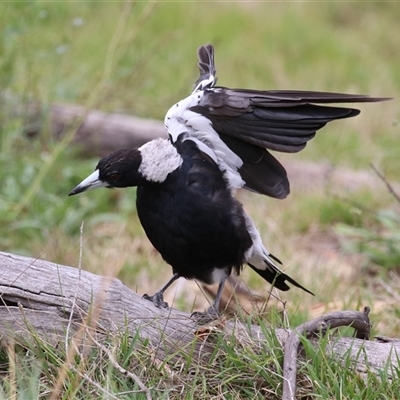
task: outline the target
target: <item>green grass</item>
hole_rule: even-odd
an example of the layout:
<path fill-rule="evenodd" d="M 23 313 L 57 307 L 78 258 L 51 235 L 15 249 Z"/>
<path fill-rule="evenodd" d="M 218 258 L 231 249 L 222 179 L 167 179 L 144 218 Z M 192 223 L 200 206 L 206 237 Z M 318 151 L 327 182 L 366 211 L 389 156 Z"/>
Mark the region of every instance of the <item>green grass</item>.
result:
<path fill-rule="evenodd" d="M 73 353 L 66 351 L 63 343 L 55 347 L 37 337 L 35 343 L 24 342 L 4 345 L 0 350 L 0 377 L 2 381 L 0 388 L 0 399 L 27 399 L 42 398 L 82 399 L 91 398 L 145 399 L 145 395 L 138 386 L 137 378 L 149 389 L 154 399 L 197 399 L 201 398 L 220 399 L 277 399 L 282 395 L 282 371 L 283 355 L 278 341 L 265 321 L 257 320 L 266 335 L 266 342 L 254 342 L 249 338 L 242 342 L 235 337 L 230 338 L 218 331 L 212 333 L 212 341 L 215 345 L 215 351 L 202 361 L 193 356 L 192 349 L 197 339 L 185 349 L 180 349 L 163 359 L 158 358 L 150 343 L 140 337 L 140 331 L 133 335 L 127 331 L 107 336 L 101 346 L 87 339 L 83 346 L 75 346 Z M 379 376 L 367 371 L 364 376 L 358 373 L 347 354 L 341 362 L 327 355 L 328 336 L 320 338 L 320 343 L 316 348 L 304 339 L 305 355 L 299 360 L 298 397 L 348 399 L 376 399 L 376 393 L 382 394 L 382 398 L 396 398 L 399 389 L 398 372 L 394 371 L 393 382 L 388 379 L 389 371 L 384 368 Z M 55 388 L 60 388 L 60 397 L 53 397 Z M 369 381 L 367 386 L 364 379 Z"/>
<path fill-rule="evenodd" d="M 212 333 L 216 351 L 209 356 L 207 362 L 201 362 L 192 356 L 189 348 L 180 350 L 163 360 L 157 358 L 149 343 L 140 338 L 140 332 L 133 337 L 127 331 L 107 338 L 102 347 L 87 343 L 84 351 L 67 360 L 65 349 L 59 345 L 55 348 L 39 339 L 35 345 L 25 343 L 0 349 L 0 373 L 5 378 L 0 389 L 0 399 L 12 398 L 13 393 L 20 398 L 34 399 L 51 393 L 60 381 L 62 367 L 68 366 L 67 373 L 62 382 L 62 398 L 93 398 L 144 399 L 145 395 L 141 393 L 136 382 L 121 371 L 133 372 L 149 388 L 153 398 L 184 399 L 208 398 L 213 399 L 227 398 L 232 399 L 276 399 L 282 395 L 282 369 L 283 355 L 276 338 L 270 332 L 266 336 L 266 341 L 262 345 L 249 342 L 241 343 L 235 338 L 228 340 L 219 332 Z M 348 355 L 340 362 L 327 355 L 328 336 L 320 340 L 320 346 L 314 347 L 307 341 L 302 341 L 305 348 L 305 357 L 300 359 L 300 367 L 298 380 L 299 388 L 298 395 L 312 398 L 361 399 L 376 399 L 376 393 L 382 394 L 382 398 L 396 398 L 400 386 L 394 372 L 393 382 L 387 379 L 389 371 L 384 368 L 379 376 L 369 372 L 357 375 Z M 266 333 L 269 328 L 259 321 Z M 12 366 L 8 368 L 1 367 L 6 365 Z M 367 386 L 364 379 L 368 380 Z"/>
<path fill-rule="evenodd" d="M 329 345 L 328 336 L 321 339 L 317 347 L 311 345 L 309 341 L 303 340 L 307 361 L 303 363 L 300 374 L 300 381 L 302 378 L 311 386 L 304 394 L 312 393 L 312 398 L 331 399 L 350 399 L 354 400 L 373 399 L 395 399 L 400 388 L 398 381 L 399 371 L 397 370 L 393 371 L 393 380 L 387 379 L 389 371 L 385 366 L 381 375 L 374 374 L 371 370 L 364 373 L 356 372 L 356 368 L 347 354 L 340 361 L 326 355 Z"/>
<path fill-rule="evenodd" d="M 362 113 L 355 119 L 331 123 L 298 155 L 277 155 L 284 162 L 289 159 L 326 162 L 336 166 L 363 170 L 372 162 L 395 182 L 400 168 L 399 145 L 399 121 L 400 69 L 398 24 L 400 9 L 395 3 L 370 2 L 290 3 L 161 2 L 157 3 L 39 2 L 0 3 L 0 250 L 38 257 L 69 265 L 77 265 L 79 258 L 80 226 L 84 220 L 82 268 L 98 273 L 115 275 L 140 293 L 152 292 L 162 285 L 170 271 L 145 238 L 136 215 L 134 190 L 97 191 L 73 198 L 66 197 L 70 190 L 94 169 L 98 159 L 86 159 L 70 143 L 74 127 L 61 143 L 52 138 L 47 110 L 53 102 L 77 103 L 85 107 L 161 119 L 171 104 L 187 95 L 197 77 L 196 50 L 199 45 L 210 42 L 215 45 L 219 84 L 234 87 L 344 91 L 394 97 L 389 103 L 361 105 Z M 378 180 L 374 191 L 359 190 L 346 195 L 345 201 L 332 195 L 335 191 L 295 189 L 286 201 L 278 201 L 240 192 L 240 199 L 256 222 L 269 249 L 283 260 L 288 272 L 318 295 L 314 298 L 295 290 L 282 294 L 290 325 L 294 327 L 324 310 L 371 306 L 375 332 L 390 336 L 400 335 L 397 320 L 400 310 L 387 290 L 398 291 L 400 284 L 389 274 L 398 271 L 397 217 L 389 218 L 379 210 L 393 209 L 394 202 Z M 235 347 L 221 342 L 220 352 L 211 365 L 200 365 L 188 358 L 184 366 L 191 375 L 175 374 L 172 380 L 169 362 L 162 371 L 153 365 L 143 373 L 150 352 L 144 344 L 142 354 L 131 350 L 140 338 L 131 339 L 125 334 L 108 341 L 120 364 L 137 372 L 157 398 L 276 398 L 281 389 L 281 354 L 270 337 L 260 355 L 243 346 Z M 55 385 L 66 359 L 65 350 L 41 342 L 34 346 L 24 344 L 16 348 L 14 369 L 9 347 L 0 350 L 0 399 L 45 397 Z M 382 398 L 395 398 L 399 387 L 369 376 L 370 387 L 363 389 L 359 376 L 350 368 L 343 370 L 319 353 L 308 349 L 310 361 L 302 367 L 301 393 L 312 398 L 374 398 L 373 393 L 382 393 Z M 120 394 L 137 388 L 110 364 L 102 349 L 95 348 L 83 365 L 77 362 L 62 383 L 62 399 L 108 397 L 93 381 L 120 398 L 144 398 L 141 393 Z M 168 301 L 187 311 L 205 307 L 208 303 L 194 282 L 186 282 L 176 293 L 171 289 Z M 30 138 L 25 135 L 29 128 L 23 104 L 29 99 L 39 101 L 42 129 L 38 137 Z M 244 279 L 252 290 L 265 296 L 268 287 L 250 272 L 245 270 Z M 267 306 L 268 317 L 275 326 L 280 324 L 280 301 Z M 343 251 L 342 243 L 355 254 L 349 255 Z"/>

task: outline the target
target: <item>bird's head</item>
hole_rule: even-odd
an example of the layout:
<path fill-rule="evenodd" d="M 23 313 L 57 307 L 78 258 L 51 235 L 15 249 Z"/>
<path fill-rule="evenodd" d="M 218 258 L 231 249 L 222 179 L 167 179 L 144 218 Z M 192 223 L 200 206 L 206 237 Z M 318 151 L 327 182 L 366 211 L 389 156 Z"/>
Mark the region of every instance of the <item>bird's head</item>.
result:
<path fill-rule="evenodd" d="M 69 196 L 81 193 L 90 189 L 94 189 L 100 187 L 117 188 L 136 186 L 139 184 L 143 177 L 140 171 L 140 167 L 142 162 L 142 157 L 141 152 L 137 149 L 126 149 L 122 150 L 118 150 L 108 155 L 100 160 L 94 172 L 85 179 L 70 192 Z"/>

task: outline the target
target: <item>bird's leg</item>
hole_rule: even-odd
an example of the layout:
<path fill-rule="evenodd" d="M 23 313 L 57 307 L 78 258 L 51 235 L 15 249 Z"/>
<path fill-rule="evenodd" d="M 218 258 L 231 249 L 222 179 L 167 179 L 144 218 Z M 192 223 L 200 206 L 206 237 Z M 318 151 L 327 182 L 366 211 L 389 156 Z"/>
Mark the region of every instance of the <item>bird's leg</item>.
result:
<path fill-rule="evenodd" d="M 175 280 L 179 279 L 180 275 L 178 273 L 174 273 L 170 280 L 157 292 L 154 295 L 150 296 L 148 294 L 144 294 L 142 298 L 150 301 L 158 308 L 167 308 L 169 307 L 168 303 L 164 301 L 163 296 L 163 295 L 165 291 Z"/>
<path fill-rule="evenodd" d="M 205 324 L 210 322 L 220 317 L 219 308 L 221 297 L 223 290 L 227 277 L 224 278 L 224 279 L 220 281 L 214 303 L 208 309 L 203 312 L 192 312 L 191 317 L 195 319 L 198 324 Z"/>

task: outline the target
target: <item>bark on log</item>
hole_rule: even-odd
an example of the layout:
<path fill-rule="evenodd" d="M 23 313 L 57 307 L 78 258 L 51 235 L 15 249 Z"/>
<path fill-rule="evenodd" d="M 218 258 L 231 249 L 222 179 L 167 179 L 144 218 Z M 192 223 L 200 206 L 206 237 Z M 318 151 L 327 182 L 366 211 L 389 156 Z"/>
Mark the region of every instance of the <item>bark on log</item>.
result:
<path fill-rule="evenodd" d="M 17 340 L 29 340 L 32 330 L 53 343 L 66 342 L 66 332 L 74 333 L 79 330 L 83 323 L 88 324 L 98 333 L 115 332 L 129 330 L 133 337 L 137 332 L 143 338 L 148 339 L 153 346 L 155 356 L 159 359 L 183 349 L 197 337 L 201 331 L 189 314 L 172 309 L 158 309 L 128 288 L 115 278 L 102 277 L 76 268 L 60 265 L 45 261 L 0 252 L 0 336 Z M 358 339 L 349 337 L 332 340 L 327 350 L 329 354 L 338 359 L 346 359 L 349 354 L 357 370 L 361 372 L 386 370 L 389 376 L 399 367 L 400 341 L 387 341 L 383 343 Z M 250 326 L 235 320 L 215 327 L 228 336 L 226 340 L 232 340 L 232 334 L 243 342 L 258 348 L 264 340 L 264 335 L 258 326 Z M 194 355 L 203 360 L 213 349 L 213 341 L 202 338 L 197 341 Z M 291 331 L 283 329 L 275 329 L 276 336 L 282 347 Z"/>

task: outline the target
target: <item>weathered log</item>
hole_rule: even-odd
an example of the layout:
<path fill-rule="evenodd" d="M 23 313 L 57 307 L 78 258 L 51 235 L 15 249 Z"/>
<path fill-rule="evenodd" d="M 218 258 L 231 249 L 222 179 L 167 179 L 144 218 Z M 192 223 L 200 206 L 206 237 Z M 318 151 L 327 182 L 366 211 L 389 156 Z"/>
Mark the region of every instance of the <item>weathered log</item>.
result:
<path fill-rule="evenodd" d="M 100 333 L 125 331 L 127 328 L 132 335 L 138 334 L 152 343 L 157 358 L 161 359 L 183 349 L 197 337 L 198 342 L 194 349 L 190 346 L 192 352 L 200 359 L 207 359 L 207 354 L 213 351 L 213 341 L 199 337 L 208 335 L 208 328 L 201 328 L 191 319 L 189 314 L 173 309 L 156 309 L 151 302 L 143 299 L 115 278 L 99 276 L 76 268 L 56 264 L 46 261 L 13 255 L 8 253 L 0 252 L 0 335 L 4 338 L 10 338 L 15 341 L 28 340 L 33 331 L 52 343 L 67 342 L 66 335 L 75 333 L 83 326 L 90 326 L 93 331 Z M 350 357 L 357 371 L 380 371 L 384 368 L 390 378 L 392 372 L 399 368 L 400 342 L 387 340 L 383 343 L 348 337 L 339 337 L 331 341 L 327 349 L 330 355 L 340 360 Z M 233 334 L 241 341 L 258 348 L 265 339 L 261 329 L 257 325 L 249 326 L 236 320 L 217 325 L 215 329 L 227 335 L 230 341 Z M 283 346 L 291 332 L 284 329 L 273 329 L 279 342 Z"/>
<path fill-rule="evenodd" d="M 42 115 L 47 113 L 50 124 L 50 131 L 55 138 L 60 139 L 71 129 L 76 131 L 73 137 L 73 143 L 79 145 L 85 153 L 94 156 L 103 156 L 115 150 L 122 148 L 136 148 L 150 140 L 160 137 L 167 137 L 167 132 L 161 121 L 136 117 L 117 113 L 107 113 L 97 110 L 88 110 L 81 106 L 69 104 L 51 104 L 44 114 L 41 106 L 38 102 L 31 101 L 24 109 L 26 122 L 25 127 L 25 133 L 32 137 L 37 136 L 42 131 L 45 120 Z"/>
<path fill-rule="evenodd" d="M 51 105 L 51 128 L 54 135 L 58 137 L 62 136 L 71 125 L 77 120 L 82 120 L 74 137 L 74 141 L 93 155 L 103 156 L 115 150 L 122 148 L 133 148 L 138 147 L 150 140 L 160 137 L 167 137 L 166 129 L 160 121 L 135 117 L 116 113 L 107 114 L 101 111 L 93 110 L 86 112 L 84 107 L 58 104 Z"/>

